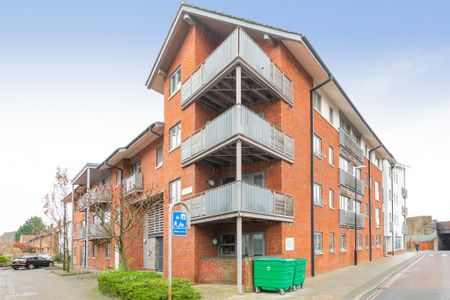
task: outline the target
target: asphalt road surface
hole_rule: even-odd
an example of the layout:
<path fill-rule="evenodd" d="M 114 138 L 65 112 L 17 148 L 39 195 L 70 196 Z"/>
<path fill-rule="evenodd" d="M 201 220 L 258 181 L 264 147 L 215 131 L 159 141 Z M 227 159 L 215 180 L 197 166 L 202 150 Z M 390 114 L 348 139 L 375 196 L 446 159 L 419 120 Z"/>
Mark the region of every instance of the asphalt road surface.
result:
<path fill-rule="evenodd" d="M 42 269 L 26 270 L 26 269 L 14 271 L 10 269 L 8 270 L 0 270 L 0 300 L 26 300 L 30 299 L 37 300 L 97 300 L 110 299 L 103 296 L 99 293 L 96 287 L 96 280 L 90 276 L 78 277 L 77 275 L 71 276 L 60 276 L 53 274 L 48 270 Z"/>
<path fill-rule="evenodd" d="M 421 299 L 431 300 L 444 299 L 450 299 L 450 251 L 438 251 L 434 252 L 428 252 L 422 257 L 401 271 L 390 278 L 370 293 L 366 294 L 364 298 L 369 300 L 406 299 L 410 300 Z"/>

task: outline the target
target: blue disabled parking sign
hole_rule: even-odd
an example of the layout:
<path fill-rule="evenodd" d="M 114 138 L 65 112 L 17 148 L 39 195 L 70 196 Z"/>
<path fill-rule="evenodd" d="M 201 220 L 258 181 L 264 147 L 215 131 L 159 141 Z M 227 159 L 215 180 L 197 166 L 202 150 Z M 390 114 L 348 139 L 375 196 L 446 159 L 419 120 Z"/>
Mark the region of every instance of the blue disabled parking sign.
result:
<path fill-rule="evenodd" d="M 176 211 L 174 211 L 172 217 L 172 234 L 175 236 L 186 236 L 187 216 L 186 212 Z"/>

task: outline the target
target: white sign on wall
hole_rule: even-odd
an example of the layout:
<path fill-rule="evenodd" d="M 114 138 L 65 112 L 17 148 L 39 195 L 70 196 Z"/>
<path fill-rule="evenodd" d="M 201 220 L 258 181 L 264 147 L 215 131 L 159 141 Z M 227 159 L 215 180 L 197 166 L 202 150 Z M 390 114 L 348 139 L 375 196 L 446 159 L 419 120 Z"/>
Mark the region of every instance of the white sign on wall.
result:
<path fill-rule="evenodd" d="M 187 195 L 191 193 L 192 193 L 192 186 L 191 186 L 184 188 L 183 190 L 182 188 L 181 194 L 182 196 Z"/>
<path fill-rule="evenodd" d="M 285 251 L 294 251 L 294 238 L 290 237 L 286 237 L 288 238 L 285 238 Z"/>

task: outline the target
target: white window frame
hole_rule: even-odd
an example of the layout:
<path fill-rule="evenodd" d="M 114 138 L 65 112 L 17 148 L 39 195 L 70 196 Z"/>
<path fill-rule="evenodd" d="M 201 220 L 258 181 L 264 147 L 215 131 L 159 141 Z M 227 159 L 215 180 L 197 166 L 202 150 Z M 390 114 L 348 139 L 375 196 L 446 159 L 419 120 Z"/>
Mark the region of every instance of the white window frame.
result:
<path fill-rule="evenodd" d="M 322 159 L 323 158 L 322 149 L 322 140 L 318 135 L 314 134 L 313 139 L 313 152 L 315 156 L 317 156 Z"/>
<path fill-rule="evenodd" d="M 333 253 L 334 251 L 335 253 L 335 247 L 334 232 L 330 232 L 329 235 L 329 251 Z"/>
<path fill-rule="evenodd" d="M 169 184 L 170 201 L 171 203 L 182 200 L 181 199 L 181 179 L 179 178 L 172 180 Z"/>
<path fill-rule="evenodd" d="M 375 181 L 375 200 L 379 201 L 380 199 L 380 183 L 377 181 Z"/>
<path fill-rule="evenodd" d="M 381 244 L 381 240 L 380 235 L 376 235 L 376 248 L 380 248 Z"/>
<path fill-rule="evenodd" d="M 320 94 L 316 93 L 314 93 L 313 98 L 313 106 L 318 112 L 322 113 L 322 96 Z"/>
<path fill-rule="evenodd" d="M 329 190 L 329 207 L 334 209 L 334 190 L 330 189 Z"/>
<path fill-rule="evenodd" d="M 329 107 L 329 121 L 333 126 L 334 124 L 334 110 L 330 105 Z"/>
<path fill-rule="evenodd" d="M 329 145 L 328 154 L 328 161 L 330 165 L 334 167 L 334 148 L 330 146 Z"/>
<path fill-rule="evenodd" d="M 323 254 L 323 236 L 322 232 L 314 232 L 314 249 L 315 255 L 318 255 Z"/>
<path fill-rule="evenodd" d="M 357 248 L 358 250 L 362 250 L 363 248 L 362 238 L 362 234 L 357 234 Z"/>
<path fill-rule="evenodd" d="M 345 252 L 347 248 L 346 249 L 347 244 L 346 239 L 346 235 L 345 233 L 341 233 L 340 236 L 339 240 L 340 244 L 340 248 L 341 252 Z"/>
<path fill-rule="evenodd" d="M 94 244 L 92 246 L 92 258 L 96 258 L 97 256 L 97 246 L 98 245 Z"/>
<path fill-rule="evenodd" d="M 110 242 L 106 242 L 105 247 L 105 259 L 109 259 L 111 254 L 111 244 Z"/>
<path fill-rule="evenodd" d="M 379 228 L 380 226 L 380 212 L 379 208 L 376 208 L 375 211 L 375 215 L 376 227 Z"/>
<path fill-rule="evenodd" d="M 314 200 L 314 204 L 322 206 L 323 205 L 322 196 L 322 186 L 320 184 L 316 183 L 314 183 L 313 190 Z"/>
<path fill-rule="evenodd" d="M 181 89 L 181 67 L 179 67 L 170 75 L 169 80 L 169 97 L 173 95 Z"/>
<path fill-rule="evenodd" d="M 160 168 L 163 164 L 163 146 L 161 145 L 157 147 L 155 152 L 156 168 Z"/>
<path fill-rule="evenodd" d="M 177 123 L 169 129 L 169 144 L 170 151 L 174 149 L 175 149 L 181 145 L 181 122 L 179 122 Z"/>

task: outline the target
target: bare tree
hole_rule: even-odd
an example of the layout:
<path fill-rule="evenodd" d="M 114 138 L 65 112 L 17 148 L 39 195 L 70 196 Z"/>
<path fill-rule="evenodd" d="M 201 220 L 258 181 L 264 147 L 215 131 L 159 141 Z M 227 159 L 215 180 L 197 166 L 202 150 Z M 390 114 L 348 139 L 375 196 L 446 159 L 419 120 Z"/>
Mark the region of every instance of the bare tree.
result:
<path fill-rule="evenodd" d="M 119 185 L 113 188 L 109 186 L 98 186 L 90 190 L 88 196 L 83 198 L 85 202 L 80 205 L 88 208 L 94 217 L 94 225 L 100 228 L 104 236 L 108 239 L 114 241 L 116 251 L 119 251 L 119 269 L 123 271 L 128 270 L 129 261 L 127 257 L 127 249 L 132 245 L 136 238 L 140 238 L 143 230 L 143 217 L 147 209 L 153 209 L 157 205 L 161 205 L 162 198 L 162 194 L 155 194 L 153 188 L 145 188 L 137 190 L 135 187 L 130 188 L 123 185 Z"/>
<path fill-rule="evenodd" d="M 63 233 L 63 237 L 62 241 L 58 238 L 58 242 L 63 251 L 63 270 L 69 272 L 70 272 L 70 261 L 68 231 L 67 204 L 64 200 L 70 190 L 70 185 L 68 177 L 67 170 L 58 166 L 57 168 L 53 184 L 51 189 L 45 196 L 43 200 L 43 209 L 45 214 L 53 226 L 54 231 Z M 54 235 L 54 232 L 50 233 Z"/>

